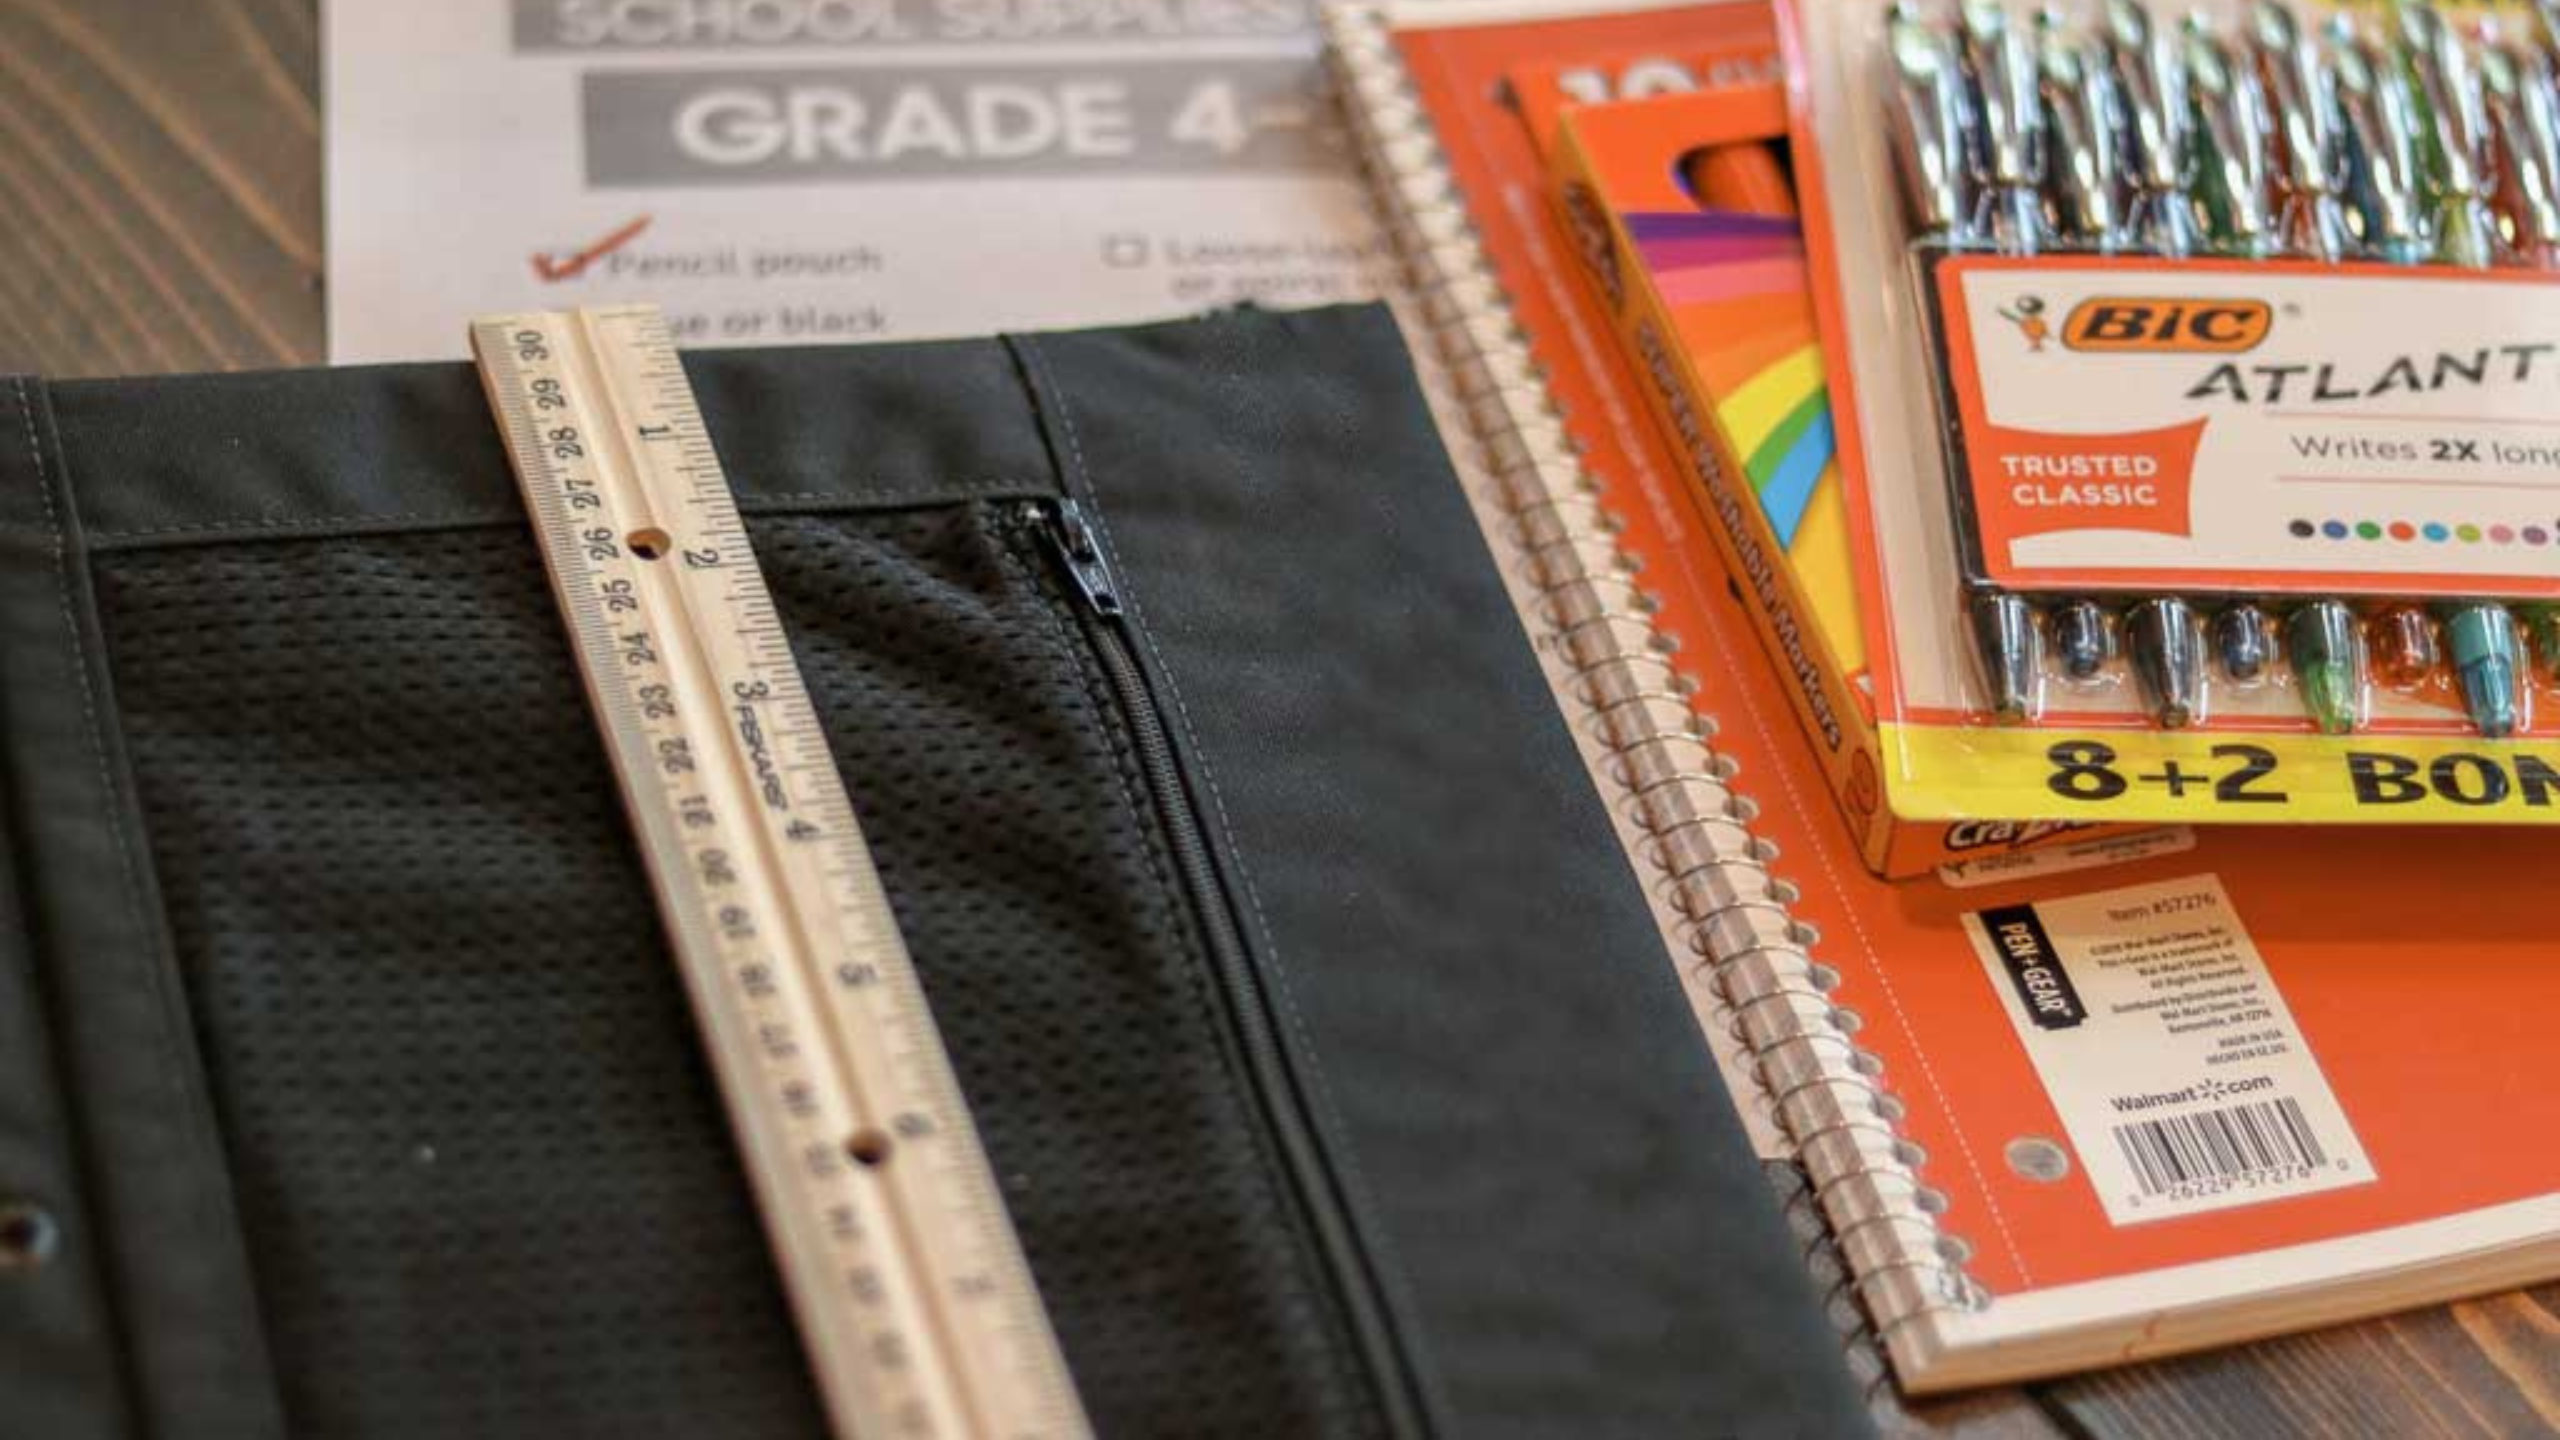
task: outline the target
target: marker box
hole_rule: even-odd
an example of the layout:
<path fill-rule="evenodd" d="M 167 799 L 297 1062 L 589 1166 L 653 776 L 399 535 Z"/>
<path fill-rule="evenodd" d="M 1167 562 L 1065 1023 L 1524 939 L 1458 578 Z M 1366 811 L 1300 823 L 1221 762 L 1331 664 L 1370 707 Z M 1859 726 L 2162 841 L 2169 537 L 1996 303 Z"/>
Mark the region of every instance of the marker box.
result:
<path fill-rule="evenodd" d="M 1787 153 L 1788 117 L 1783 86 L 1747 77 L 1715 89 L 1564 109 L 1552 114 L 1557 201 L 1599 307 L 1608 315 L 1646 402 L 1701 501 L 1705 522 L 1871 869 L 1900 878 L 2001 848 L 2091 838 L 2080 824 L 1979 814 L 1920 817 L 1897 806 L 1872 693 L 1852 519 L 1837 460 L 1834 427 Z"/>

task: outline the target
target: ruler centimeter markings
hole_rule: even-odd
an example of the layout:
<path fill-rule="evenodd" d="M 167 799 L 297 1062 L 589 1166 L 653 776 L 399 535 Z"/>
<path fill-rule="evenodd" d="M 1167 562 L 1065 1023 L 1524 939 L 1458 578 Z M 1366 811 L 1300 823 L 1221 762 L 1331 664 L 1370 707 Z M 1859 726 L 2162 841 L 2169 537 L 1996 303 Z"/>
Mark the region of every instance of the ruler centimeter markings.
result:
<path fill-rule="evenodd" d="M 503 315 L 474 322 L 471 337 L 725 1102 L 833 1429 L 848 1440 L 914 1436 L 1065 1440 L 1091 1433 L 1031 1275 L 670 334 L 654 305 Z"/>

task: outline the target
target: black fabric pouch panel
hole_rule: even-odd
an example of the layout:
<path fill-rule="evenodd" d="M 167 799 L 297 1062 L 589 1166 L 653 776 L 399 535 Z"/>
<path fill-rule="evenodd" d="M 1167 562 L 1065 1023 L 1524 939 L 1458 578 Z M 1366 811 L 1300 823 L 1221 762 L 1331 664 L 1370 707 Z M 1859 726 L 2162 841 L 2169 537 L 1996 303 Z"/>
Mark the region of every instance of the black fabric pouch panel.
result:
<path fill-rule="evenodd" d="M 1855 1429 L 1857 1401 L 1694 1034 L 1626 866 L 1513 622 L 1383 312 L 1352 309 L 1016 341 L 688 357 L 688 366 L 1089 1410 L 1105 1435 L 1636 1434 Z M 433 367 L 56 386 L 19 397 L 39 444 L 1 466 L 0 648 L 9 835 L 26 911 L 0 979 L 39 1030 L 51 1086 L 0 1112 L 0 1195 L 37 1189 L 68 1217 L 40 1317 L 76 1365 L 45 1391 L 0 1384 L 0 1431 L 21 1392 L 103 1434 L 813 1436 L 814 1397 L 534 548 L 470 372 Z M 1064 517 L 1089 519 L 1129 614 L 1101 620 L 1060 551 Z M 133 884 L 105 894 L 103 815 L 122 819 Z M 95 1018 L 111 970 L 149 981 L 114 1027 Z M 81 1076 L 124 1069 L 171 1079 L 83 1092 Z M 84 872 L 40 857 L 69 844 L 100 857 Z"/>

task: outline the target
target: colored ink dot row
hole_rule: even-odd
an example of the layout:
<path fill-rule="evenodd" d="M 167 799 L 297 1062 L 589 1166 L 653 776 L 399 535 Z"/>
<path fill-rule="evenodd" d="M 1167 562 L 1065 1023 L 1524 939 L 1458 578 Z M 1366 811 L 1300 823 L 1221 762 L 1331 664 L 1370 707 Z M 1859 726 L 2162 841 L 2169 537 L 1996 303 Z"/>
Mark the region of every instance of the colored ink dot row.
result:
<path fill-rule="evenodd" d="M 2504 524 L 2482 526 L 2467 522 L 2453 524 L 2431 521 L 2420 524 L 2404 521 L 2382 522 L 2367 520 L 2351 522 L 2335 519 L 2318 522 L 2297 518 L 2288 524 L 2289 533 L 2299 539 L 2325 538 L 2336 542 L 2353 538 L 2371 542 L 2387 538 L 2401 543 L 2414 541 L 2479 543 L 2484 540 L 2501 546 L 2520 542 L 2529 546 L 2546 546 L 2560 539 L 2560 528 L 2529 524 L 2521 529 Z"/>

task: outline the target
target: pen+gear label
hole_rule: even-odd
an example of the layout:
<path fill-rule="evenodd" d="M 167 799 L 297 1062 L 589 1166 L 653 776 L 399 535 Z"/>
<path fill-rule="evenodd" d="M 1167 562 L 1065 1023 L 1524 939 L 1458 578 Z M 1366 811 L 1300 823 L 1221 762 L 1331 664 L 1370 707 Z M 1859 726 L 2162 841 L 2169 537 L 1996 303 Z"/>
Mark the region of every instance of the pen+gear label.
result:
<path fill-rule="evenodd" d="M 2112 1224 L 2130 1225 L 2297 1197 L 2374 1181 L 2376 1173 L 2217 876 L 2209 875 L 1973 912 L 1963 919 L 1968 936 L 2062 1122 L 2079 1163 Z"/>
<path fill-rule="evenodd" d="M 2560 597 L 2560 275 L 2298 262 L 1952 255 L 1934 259 L 1933 296 L 1950 466 L 1971 512 L 1985 577 L 2008 588 L 2458 595 L 2520 599 Z"/>

